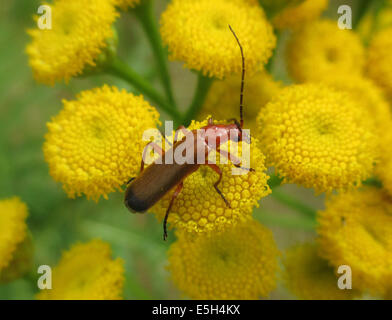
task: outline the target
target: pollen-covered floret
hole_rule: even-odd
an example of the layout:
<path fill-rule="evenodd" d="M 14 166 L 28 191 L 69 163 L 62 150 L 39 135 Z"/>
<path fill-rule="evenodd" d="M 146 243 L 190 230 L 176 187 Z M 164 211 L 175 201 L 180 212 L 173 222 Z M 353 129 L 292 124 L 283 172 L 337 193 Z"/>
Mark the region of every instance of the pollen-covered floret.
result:
<path fill-rule="evenodd" d="M 381 181 L 383 186 L 392 197 L 392 137 L 392 130 L 391 132 L 392 125 L 392 121 L 389 121 L 389 127 L 385 125 L 385 129 L 380 138 L 380 161 L 377 165 L 375 170 L 377 176 Z"/>
<path fill-rule="evenodd" d="M 291 29 L 302 27 L 304 25 L 317 19 L 323 11 L 328 5 L 328 0 L 307 0 L 291 1 L 285 0 L 288 2 L 288 6 L 276 15 L 273 19 L 273 25 L 278 29 L 292 28 Z M 271 1 L 276 2 L 276 0 Z"/>
<path fill-rule="evenodd" d="M 368 49 L 366 69 L 367 75 L 371 78 L 380 86 L 384 89 L 390 100 L 392 100 L 392 32 L 392 27 L 385 29 L 376 34 L 372 40 Z"/>
<path fill-rule="evenodd" d="M 220 149 L 228 151 L 237 158 L 245 160 L 240 164 L 244 167 L 254 169 L 254 172 L 234 167 L 232 163 L 222 156 L 214 152 L 210 153 L 210 162 L 216 155 L 216 161 L 223 174 L 222 179 L 218 187 L 231 206 L 228 206 L 214 188 L 219 176 L 215 171 L 205 165 L 201 165 L 199 169 L 185 179 L 183 189 L 175 200 L 170 212 L 168 222 L 173 226 L 192 232 L 203 232 L 222 229 L 230 226 L 238 222 L 250 219 L 252 214 L 253 208 L 258 206 L 258 201 L 263 197 L 267 196 L 271 191 L 267 183 L 269 176 L 265 173 L 266 169 L 264 164 L 265 158 L 259 149 L 257 139 L 252 139 L 251 145 L 247 145 L 242 153 L 242 146 L 245 142 L 237 144 L 232 143 L 233 147 L 228 147 L 226 142 Z M 174 190 L 172 190 L 150 210 L 156 213 L 159 219 L 163 218 L 171 200 Z M 191 130 L 207 125 L 207 120 L 200 122 L 193 121 L 189 128 Z M 249 154 L 250 164 L 246 160 Z M 238 145 L 238 150 L 234 147 L 234 145 Z M 233 174 L 233 170 L 237 173 L 243 174 Z"/>
<path fill-rule="evenodd" d="M 372 174 L 373 165 L 378 155 L 378 150 L 374 124 L 365 108 L 358 105 L 358 101 L 352 99 L 350 95 L 321 84 L 304 84 L 291 86 L 285 88 L 263 108 L 258 117 L 261 142 L 268 161 L 287 182 L 301 184 L 315 189 L 317 193 L 322 192 L 329 192 L 335 189 L 344 189 L 354 185 L 358 185 Z"/>
<path fill-rule="evenodd" d="M 361 74 L 364 65 L 365 57 L 365 52 L 359 37 L 351 30 L 347 29 L 342 30 L 337 27 L 336 21 L 324 20 L 320 20 L 305 26 L 294 33 L 292 38 L 289 42 L 287 52 L 287 60 L 288 68 L 292 77 L 296 80 L 301 82 L 322 80 L 325 76 L 333 74 Z"/>
<path fill-rule="evenodd" d="M 235 75 L 226 79 L 214 81 L 210 89 L 199 118 L 204 120 L 209 114 L 215 118 L 220 119 L 224 119 L 239 118 L 239 101 L 241 82 L 240 83 L 241 75 Z M 271 75 L 264 71 L 247 78 L 245 82 L 244 93 L 244 102 L 246 106 L 246 111 L 244 114 L 244 127 L 251 129 L 251 134 L 256 131 L 256 118 L 259 112 L 265 105 L 279 90 L 282 86 L 281 82 L 273 81 Z"/>
<path fill-rule="evenodd" d="M 288 249 L 284 254 L 283 260 L 284 270 L 283 277 L 285 285 L 289 290 L 293 294 L 298 298 L 306 300 L 341 300 L 352 299 L 359 294 L 356 290 L 341 290 L 337 285 L 338 274 L 333 267 L 329 265 L 327 261 L 321 258 L 318 253 L 318 249 L 316 244 L 306 243 L 301 245 L 297 245 Z"/>
<path fill-rule="evenodd" d="M 41 290 L 36 299 L 45 300 L 113 300 L 122 299 L 122 293 L 124 281 L 124 273 L 123 260 L 119 258 L 113 260 L 110 245 L 100 240 L 93 240 L 87 243 L 78 243 L 71 247 L 71 249 L 63 253 L 58 265 L 53 268 L 52 275 L 52 290 Z"/>
<path fill-rule="evenodd" d="M 37 81 L 47 84 L 52 85 L 57 81 L 64 80 L 66 83 L 72 77 L 82 74 L 86 67 L 94 67 L 99 56 L 107 46 L 107 41 L 113 37 L 112 25 L 118 15 L 112 1 L 104 0 L 89 1 L 85 0 L 55 0 L 51 6 L 52 10 L 52 29 L 32 29 L 28 31 L 32 39 L 31 43 L 27 46 L 26 50 L 29 57 L 29 63 L 32 68 L 34 77 Z"/>
<path fill-rule="evenodd" d="M 259 223 L 252 220 L 242 224 L 238 225 L 223 232 L 202 236 L 193 235 L 185 232 L 178 232 L 178 239 L 170 248 L 168 253 L 169 259 L 168 269 L 175 284 L 185 295 L 193 299 L 257 299 L 261 297 L 267 297 L 276 285 L 276 274 L 278 270 L 278 260 L 279 252 L 271 232 Z"/>
<path fill-rule="evenodd" d="M 107 194 L 120 189 L 123 184 L 139 172 L 141 155 L 147 142 L 143 140 L 143 133 L 147 130 L 154 130 L 159 123 L 159 113 L 142 98 L 122 90 L 104 85 L 103 87 L 85 91 L 78 95 L 76 100 L 68 101 L 64 100 L 64 109 L 48 123 L 48 132 L 45 137 L 45 142 L 43 147 L 45 158 L 49 165 L 50 173 L 55 180 L 61 182 L 68 196 L 72 198 L 84 194 L 89 198 L 96 200 L 101 196 L 107 198 Z"/>
<path fill-rule="evenodd" d="M 227 26 L 231 25 L 241 42 L 244 49 L 247 69 L 251 71 L 259 71 L 268 60 L 276 43 L 272 27 L 267 20 L 261 7 L 242 0 L 200 0 L 196 1 L 182 0 L 173 0 L 162 15 L 161 20 L 161 32 L 164 43 L 168 45 L 171 60 L 184 61 L 187 68 L 193 69 L 211 77 L 221 78 L 236 73 L 240 73 L 242 66 L 238 44 Z"/>
<path fill-rule="evenodd" d="M 328 200 L 325 210 L 318 212 L 318 226 L 317 230 L 319 237 L 320 254 L 334 266 L 347 265 L 352 268 L 352 288 L 370 292 L 376 296 L 384 294 L 389 289 L 387 279 L 392 276 L 392 202 L 390 197 L 381 189 L 373 187 L 368 187 L 363 189 L 359 189 L 337 195 Z"/>
<path fill-rule="evenodd" d="M 361 76 L 336 74 L 330 74 L 332 75 L 327 75 L 320 81 L 338 90 L 342 90 L 348 93 L 356 101 L 358 106 L 363 106 L 375 123 L 379 132 L 379 135 L 384 135 L 386 131 L 389 131 L 391 123 L 391 110 L 383 92 L 376 84 L 369 79 Z"/>

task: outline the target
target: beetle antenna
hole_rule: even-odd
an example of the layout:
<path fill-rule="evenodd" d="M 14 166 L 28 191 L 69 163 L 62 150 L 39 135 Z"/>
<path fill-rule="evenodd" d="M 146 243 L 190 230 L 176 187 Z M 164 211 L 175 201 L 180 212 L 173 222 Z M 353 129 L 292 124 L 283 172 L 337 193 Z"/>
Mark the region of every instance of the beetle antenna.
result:
<path fill-rule="evenodd" d="M 235 38 L 239 46 L 241 52 L 242 62 L 242 74 L 241 83 L 240 102 L 240 120 L 241 128 L 243 128 L 243 100 L 244 92 L 245 72 L 245 59 L 243 51 L 243 48 L 236 34 L 230 25 L 229 26 L 229 27 Z"/>

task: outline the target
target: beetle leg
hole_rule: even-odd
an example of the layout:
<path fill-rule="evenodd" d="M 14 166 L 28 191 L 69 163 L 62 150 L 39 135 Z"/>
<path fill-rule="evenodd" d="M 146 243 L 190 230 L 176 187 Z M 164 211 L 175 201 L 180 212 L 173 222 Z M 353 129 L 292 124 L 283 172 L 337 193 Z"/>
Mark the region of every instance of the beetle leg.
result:
<path fill-rule="evenodd" d="M 148 148 L 151 145 L 154 150 L 162 156 L 164 152 L 163 151 L 161 147 L 154 142 L 149 142 L 145 147 L 143 151 L 143 153 L 141 163 L 141 167 L 140 172 L 142 172 L 144 168 L 145 163 L 144 159 L 145 159 Z"/>
<path fill-rule="evenodd" d="M 223 156 L 231 161 L 235 167 L 245 170 L 247 170 L 254 173 L 255 169 L 251 168 L 246 168 L 241 166 L 240 163 L 241 163 L 240 159 L 239 159 L 231 154 L 232 153 L 226 152 L 228 151 L 218 149 L 217 151 Z"/>
<path fill-rule="evenodd" d="M 219 178 L 215 184 L 214 183 L 214 187 L 217 192 L 222 198 L 227 206 L 230 208 L 231 208 L 230 204 L 218 187 L 219 183 L 221 182 L 222 176 L 222 172 L 220 168 L 215 164 L 206 164 L 211 168 L 218 174 L 219 174 Z"/>
<path fill-rule="evenodd" d="M 168 208 L 167 209 L 164 219 L 163 225 L 164 235 L 163 237 L 166 242 L 167 236 L 167 222 L 170 211 L 175 199 L 177 198 L 183 187 L 183 182 L 182 182 L 180 183 L 179 183 L 175 190 L 173 194 Z"/>

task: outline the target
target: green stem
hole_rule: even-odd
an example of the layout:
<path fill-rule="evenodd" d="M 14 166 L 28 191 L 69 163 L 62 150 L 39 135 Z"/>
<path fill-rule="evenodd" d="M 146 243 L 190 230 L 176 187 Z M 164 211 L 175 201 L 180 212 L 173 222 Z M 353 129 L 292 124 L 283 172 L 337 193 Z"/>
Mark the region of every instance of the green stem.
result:
<path fill-rule="evenodd" d="M 193 100 L 189 108 L 185 114 L 183 118 L 182 124 L 186 126 L 190 124 L 191 120 L 195 119 L 203 105 L 206 97 L 211 86 L 214 80 L 214 79 L 209 77 L 203 76 L 200 72 L 198 75 L 197 86 L 193 99 Z"/>
<path fill-rule="evenodd" d="M 161 109 L 166 112 L 174 118 L 177 122 L 181 117 L 180 113 L 169 104 L 166 101 L 150 84 L 150 83 L 143 78 L 138 74 L 129 66 L 117 57 L 112 59 L 110 64 L 105 71 L 108 73 L 118 77 L 128 82 L 143 94 L 150 98 L 153 102 L 158 104 Z"/>
<path fill-rule="evenodd" d="M 279 177 L 276 175 L 271 175 L 269 180 L 268 181 L 268 185 L 269 185 L 271 189 L 273 189 L 280 186 L 283 180 L 283 179 Z"/>
<path fill-rule="evenodd" d="M 274 71 L 275 63 L 277 56 L 278 49 L 280 49 L 280 37 L 281 33 L 279 31 L 275 31 L 276 41 L 276 46 L 273 51 L 273 53 L 269 60 L 265 66 L 265 70 L 270 74 L 273 75 Z"/>
<path fill-rule="evenodd" d="M 260 222 L 268 226 L 275 227 L 279 227 L 291 229 L 300 229 L 310 231 L 314 231 L 316 225 L 316 221 L 314 219 L 310 219 L 306 217 L 291 217 L 286 215 L 282 215 L 278 213 L 269 212 L 263 209 L 261 210 L 259 209 L 255 211 L 258 213 L 257 218 Z"/>
<path fill-rule="evenodd" d="M 375 33 L 378 29 L 378 18 L 380 14 L 380 13 L 386 5 L 386 0 L 379 0 L 375 2 L 373 6 L 373 11 L 372 30 L 371 34 Z"/>
<path fill-rule="evenodd" d="M 368 179 L 363 182 L 363 185 L 376 187 L 378 188 L 382 188 L 383 186 L 381 181 L 374 177 Z"/>
<path fill-rule="evenodd" d="M 303 203 L 303 202 L 287 194 L 275 190 L 272 192 L 272 196 L 280 202 L 293 209 L 313 219 L 316 217 L 316 210 Z"/>
<path fill-rule="evenodd" d="M 362 0 L 360 5 L 359 6 L 358 12 L 353 23 L 353 29 L 356 29 L 361 21 L 362 19 L 368 11 L 371 6 L 372 2 L 373 1 L 366 0 Z"/>
<path fill-rule="evenodd" d="M 368 3 L 367 10 L 367 11 L 371 11 L 372 16 L 371 23 L 371 29 L 368 36 L 364 41 L 365 46 L 368 46 L 372 36 L 377 32 L 379 23 L 378 18 L 380 13 L 386 4 L 386 0 L 378 0 L 373 2 L 372 2 L 370 6 Z M 369 3 L 372 1 L 368 1 Z"/>
<path fill-rule="evenodd" d="M 167 53 L 162 44 L 161 38 L 158 29 L 154 16 L 153 9 L 153 0 L 144 0 L 131 12 L 134 12 L 141 23 L 142 26 L 153 50 L 158 66 L 160 78 L 170 104 L 175 108 L 176 105 L 171 84 L 171 80 L 168 67 L 167 60 Z"/>

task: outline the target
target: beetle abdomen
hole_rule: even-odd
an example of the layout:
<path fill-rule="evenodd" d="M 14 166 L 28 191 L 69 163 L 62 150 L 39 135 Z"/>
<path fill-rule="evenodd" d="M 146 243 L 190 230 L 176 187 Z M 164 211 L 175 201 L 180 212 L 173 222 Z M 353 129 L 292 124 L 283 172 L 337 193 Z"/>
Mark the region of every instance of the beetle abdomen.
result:
<path fill-rule="evenodd" d="M 129 185 L 125 194 L 125 204 L 128 209 L 133 212 L 143 212 L 150 208 L 164 196 L 168 192 L 177 185 L 187 176 L 197 170 L 199 165 L 195 164 L 156 164 L 154 163 L 149 166 L 134 180 Z"/>
<path fill-rule="evenodd" d="M 135 213 L 137 212 L 141 213 L 146 211 L 149 207 L 147 202 L 144 200 L 137 197 L 137 195 L 132 192 L 132 189 L 127 192 L 127 195 L 124 202 L 126 207 L 131 211 Z"/>

